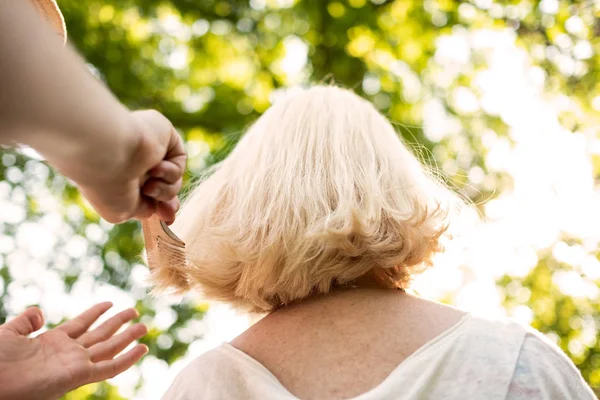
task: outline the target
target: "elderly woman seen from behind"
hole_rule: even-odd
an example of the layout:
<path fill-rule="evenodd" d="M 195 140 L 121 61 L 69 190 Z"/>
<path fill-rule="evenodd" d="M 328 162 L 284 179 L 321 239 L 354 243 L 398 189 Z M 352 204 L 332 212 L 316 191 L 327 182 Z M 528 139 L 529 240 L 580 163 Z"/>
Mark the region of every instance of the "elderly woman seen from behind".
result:
<path fill-rule="evenodd" d="M 192 192 L 173 229 L 187 244 L 188 266 L 180 270 L 166 264 L 153 272 L 158 289 L 199 290 L 209 298 L 224 301 L 240 309 L 265 313 L 265 317 L 237 338 L 197 358 L 177 377 L 164 399 L 443 399 L 447 400 L 470 399 L 591 399 L 595 397 L 571 361 L 538 333 L 508 320 L 487 320 L 404 292 L 414 275 L 430 265 L 433 254 L 441 250 L 440 241 L 461 202 L 425 170 L 398 137 L 390 124 L 371 104 L 345 89 L 317 86 L 276 103 L 250 129 L 227 159 Z"/>

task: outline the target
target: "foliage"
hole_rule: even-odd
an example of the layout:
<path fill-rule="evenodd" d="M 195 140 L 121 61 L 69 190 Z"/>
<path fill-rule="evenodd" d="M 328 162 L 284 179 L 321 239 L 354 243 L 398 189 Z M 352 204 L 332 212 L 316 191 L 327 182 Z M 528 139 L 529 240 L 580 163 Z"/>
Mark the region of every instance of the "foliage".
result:
<path fill-rule="evenodd" d="M 557 113 L 562 128 L 598 137 L 593 128 L 599 122 L 600 10 L 593 2 L 578 1 L 406 0 L 207 0 L 203 1 L 113 0 L 59 0 L 68 28 L 70 41 L 90 64 L 90 68 L 129 108 L 156 108 L 168 116 L 185 137 L 190 158 L 188 179 L 228 154 L 245 128 L 268 107 L 275 90 L 299 83 L 334 82 L 352 88 L 371 101 L 398 126 L 399 133 L 430 163 L 434 158 L 450 184 L 477 204 L 483 200 L 498 197 L 515 188 L 510 172 L 488 166 L 492 148 L 489 139 L 511 143 L 515 138 L 512 120 L 485 103 L 479 80 L 496 57 L 485 38 L 491 34 L 505 34 L 541 75 L 540 91 L 545 98 L 567 102 Z M 67 302 L 90 289 L 131 298 L 152 328 L 146 340 L 153 356 L 170 364 L 187 351 L 190 342 L 201 336 L 190 327 L 202 318 L 205 308 L 190 302 L 175 305 L 146 297 L 146 290 L 139 278 L 146 273 L 139 256 L 143 247 L 138 223 L 112 226 L 99 219 L 75 189 L 31 153 L 6 150 L 2 154 L 0 191 L 2 202 L 0 248 L 0 321 L 27 305 L 39 303 L 50 312 L 50 323 L 58 323 L 68 312 L 61 313 L 57 298 Z M 594 387 L 600 387 L 600 345 L 597 333 L 600 322 L 600 300 L 597 296 L 577 297 L 564 293 L 559 284 L 560 272 L 573 273 L 597 288 L 598 279 L 575 266 L 556 260 L 551 251 L 557 240 L 538 251 L 537 264 L 522 276 L 506 274 L 497 281 L 507 311 L 530 309 L 532 325 L 555 338 Z M 112 386 L 99 383 L 69 394 L 66 399 L 121 399 Z M 160 327 L 151 325 L 156 313 L 168 313 L 173 323 Z M 586 255 L 596 257 L 598 242 L 584 245 Z M 591 154 L 595 178 L 600 170 L 600 156 Z M 577 237 L 561 236 L 568 247 L 579 246 Z"/>

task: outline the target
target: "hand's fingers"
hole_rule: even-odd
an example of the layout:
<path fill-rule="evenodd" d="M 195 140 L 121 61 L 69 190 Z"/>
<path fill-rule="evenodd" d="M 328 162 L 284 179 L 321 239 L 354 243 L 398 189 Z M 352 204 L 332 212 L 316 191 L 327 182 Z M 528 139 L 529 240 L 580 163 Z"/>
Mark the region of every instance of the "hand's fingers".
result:
<path fill-rule="evenodd" d="M 92 362 L 97 362 L 105 360 L 110 360 L 134 341 L 144 336 L 147 332 L 147 327 L 143 324 L 139 323 L 131 326 L 121 333 L 112 337 L 106 341 L 96 344 L 89 348 L 89 352 Z"/>
<path fill-rule="evenodd" d="M 134 218 L 138 220 L 142 220 L 150 218 L 156 211 L 157 208 L 155 200 L 145 196 L 141 196 L 141 202 L 136 211 Z"/>
<path fill-rule="evenodd" d="M 137 311 L 132 308 L 121 312 L 114 316 L 92 331 L 84 334 L 79 338 L 79 342 L 86 348 L 106 340 L 115 334 L 124 324 L 129 322 L 138 316 Z"/>
<path fill-rule="evenodd" d="M 159 179 L 166 182 L 171 184 L 175 183 L 182 178 L 184 171 L 179 165 L 169 160 L 163 161 L 149 172 L 149 176 L 153 178 Z"/>
<path fill-rule="evenodd" d="M 160 219 L 170 225 L 174 222 L 176 214 L 180 206 L 180 200 L 176 197 L 168 202 L 162 202 L 158 204 L 157 209 L 157 213 Z"/>
<path fill-rule="evenodd" d="M 94 322 L 109 309 L 113 306 L 111 302 L 103 302 L 105 303 L 100 303 L 90 308 L 75 318 L 60 325 L 55 329 L 64 331 L 70 338 L 78 338 L 87 331 Z"/>
<path fill-rule="evenodd" d="M 166 117 L 156 110 L 142 110 L 133 112 L 136 117 L 145 122 L 146 126 L 151 126 L 156 133 L 160 135 L 159 142 L 166 144 L 166 153 L 163 158 L 163 160 L 171 162 L 180 168 L 182 175 L 186 165 L 186 155 L 183 141 L 170 121 Z"/>
<path fill-rule="evenodd" d="M 100 362 L 93 365 L 93 379 L 88 383 L 104 381 L 112 378 L 128 369 L 132 366 L 148 352 L 148 348 L 144 345 L 141 344 L 136 346 L 131 350 L 115 359 Z"/>
<path fill-rule="evenodd" d="M 182 139 L 175 129 L 173 128 L 171 132 L 168 149 L 166 154 L 165 159 L 171 162 L 180 168 L 181 176 L 185 170 L 187 157 Z"/>
<path fill-rule="evenodd" d="M 18 335 L 26 336 L 40 329 L 43 325 L 44 320 L 43 315 L 40 309 L 36 307 L 31 307 L 21 314 L 3 325 L 0 325 L 0 329 L 6 329 L 11 331 Z"/>
<path fill-rule="evenodd" d="M 147 182 L 146 182 L 142 189 L 143 194 L 158 201 L 165 202 L 170 200 L 177 196 L 182 186 L 182 179 L 177 180 L 174 184 L 169 184 L 161 180 L 155 179 L 151 179 Z"/>

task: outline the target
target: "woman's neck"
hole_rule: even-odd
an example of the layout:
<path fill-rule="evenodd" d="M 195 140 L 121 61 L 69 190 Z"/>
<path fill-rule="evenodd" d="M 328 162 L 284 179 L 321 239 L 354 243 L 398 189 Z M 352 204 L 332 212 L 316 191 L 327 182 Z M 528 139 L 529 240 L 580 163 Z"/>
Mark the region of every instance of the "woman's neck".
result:
<path fill-rule="evenodd" d="M 389 289 L 380 287 L 375 282 L 363 281 L 359 287 L 358 283 L 346 286 L 337 286 L 329 293 L 312 296 L 280 307 L 269 314 L 293 312 L 302 309 L 311 309 L 324 307 L 328 308 L 332 306 L 340 309 L 349 306 L 355 308 L 362 304 L 366 305 L 376 302 L 391 302 L 399 301 L 406 296 L 410 296 L 402 289 Z"/>

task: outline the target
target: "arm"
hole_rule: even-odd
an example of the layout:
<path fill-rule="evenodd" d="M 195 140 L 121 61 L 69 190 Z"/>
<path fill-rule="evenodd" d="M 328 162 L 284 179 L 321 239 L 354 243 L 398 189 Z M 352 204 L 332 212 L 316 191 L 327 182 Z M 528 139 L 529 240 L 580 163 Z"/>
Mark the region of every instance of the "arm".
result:
<path fill-rule="evenodd" d="M 88 72 L 83 62 L 71 48 L 63 48 L 61 41 L 41 19 L 28 1 L 0 1 L 0 144 L 18 143 L 32 147 L 69 178 L 76 182 L 101 215 L 112 222 L 119 222 L 134 217 L 146 217 L 154 212 L 154 203 L 140 195 L 140 188 L 146 183 L 143 192 L 155 200 L 162 201 L 166 211 L 163 219 L 172 219 L 178 204 L 175 197 L 181 185 L 180 179 L 185 165 L 185 155 L 182 142 L 170 122 L 157 112 L 131 113 L 113 97 L 111 93 Z M 146 182 L 147 176 L 158 178 Z M 157 189 L 162 193 L 152 195 Z"/>
<path fill-rule="evenodd" d="M 0 140 L 4 145 L 14 142 L 31 146 L 47 158 L 52 164 L 60 164 L 62 159 L 75 157 L 80 162 L 84 156 L 93 156 L 92 165 L 110 157 L 112 162 L 105 164 L 110 168 L 122 170 L 135 153 L 140 141 L 140 132 L 136 132 L 130 113 L 87 71 L 84 64 L 71 48 L 63 48 L 61 41 L 41 19 L 28 1 L 1 1 L 0 6 L 0 75 L 2 90 L 0 94 Z"/>

